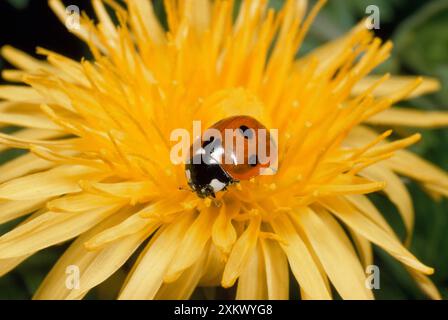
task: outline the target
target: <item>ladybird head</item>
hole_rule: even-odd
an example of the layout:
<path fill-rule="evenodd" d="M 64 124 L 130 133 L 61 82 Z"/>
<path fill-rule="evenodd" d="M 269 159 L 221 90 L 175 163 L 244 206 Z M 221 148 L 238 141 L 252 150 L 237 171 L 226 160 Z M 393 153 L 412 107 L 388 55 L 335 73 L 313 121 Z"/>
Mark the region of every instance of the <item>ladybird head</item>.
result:
<path fill-rule="evenodd" d="M 226 173 L 218 162 L 213 159 L 210 155 L 199 151 L 199 152 L 194 155 L 186 165 L 185 172 L 188 183 L 192 190 L 201 198 L 213 197 L 214 199 L 216 193 L 223 190 L 235 181 Z"/>

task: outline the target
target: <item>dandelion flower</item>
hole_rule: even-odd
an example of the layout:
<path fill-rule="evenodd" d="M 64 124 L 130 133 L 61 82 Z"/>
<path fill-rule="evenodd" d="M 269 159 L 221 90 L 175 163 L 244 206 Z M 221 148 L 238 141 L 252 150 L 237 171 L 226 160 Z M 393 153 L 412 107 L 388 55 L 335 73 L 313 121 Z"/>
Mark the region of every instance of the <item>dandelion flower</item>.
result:
<path fill-rule="evenodd" d="M 165 0 L 168 29 L 158 21 L 150 1 L 128 0 L 124 6 L 115 1 L 92 0 L 99 23 L 82 16 L 80 28 L 71 30 L 89 46 L 93 59 L 78 62 L 43 48 L 36 49 L 46 60 L 38 60 L 9 46 L 2 47 L 2 56 L 18 69 L 3 71 L 3 77 L 12 84 L 0 86 L 0 126 L 19 126 L 17 133 L 0 133 L 0 151 L 15 148 L 30 151 L 0 167 L 0 223 L 29 215 L 21 224 L 0 237 L 0 274 L 4 274 L 38 251 L 69 240 L 75 239 L 47 276 L 35 294 L 35 299 L 79 299 L 112 275 L 140 249 L 140 253 L 117 296 L 121 299 L 172 299 L 189 298 L 196 287 L 236 287 L 236 299 L 288 299 L 290 276 L 297 280 L 303 299 L 331 299 L 333 287 L 343 299 L 372 299 L 374 294 L 365 284 L 365 267 L 372 264 L 372 244 L 378 245 L 403 264 L 428 296 L 439 298 L 438 292 L 427 276 L 434 270 L 420 261 L 407 249 L 366 195 L 380 191 L 395 204 L 405 224 L 409 240 L 414 224 L 411 198 L 399 176 L 408 176 L 421 184 L 433 196 L 448 196 L 448 174 L 404 149 L 421 139 L 418 134 L 399 140 L 391 140 L 391 131 L 377 132 L 375 125 L 428 127 L 448 125 L 448 115 L 391 107 L 398 101 L 437 90 L 438 82 L 431 79 L 369 75 L 373 69 L 388 58 L 392 45 L 377 38 L 361 24 L 344 36 L 298 58 L 297 53 L 314 18 L 325 1 L 320 1 L 308 12 L 305 0 L 288 0 L 278 12 L 269 7 L 266 0 L 244 1 L 238 9 L 232 0 Z M 177 128 L 191 129 L 193 120 L 201 120 L 204 129 L 221 119 L 235 115 L 250 115 L 268 127 L 278 129 L 279 168 L 276 175 L 258 177 L 231 187 L 214 201 L 200 198 L 188 189 L 183 165 L 170 162 L 170 133 Z M 71 290 L 65 286 L 66 267 L 76 265 L 80 271 L 79 289 Z M 65 22 L 65 6 L 58 0 L 50 0 L 49 4 L 61 20 Z M 118 21 L 111 17 L 109 7 Z"/>

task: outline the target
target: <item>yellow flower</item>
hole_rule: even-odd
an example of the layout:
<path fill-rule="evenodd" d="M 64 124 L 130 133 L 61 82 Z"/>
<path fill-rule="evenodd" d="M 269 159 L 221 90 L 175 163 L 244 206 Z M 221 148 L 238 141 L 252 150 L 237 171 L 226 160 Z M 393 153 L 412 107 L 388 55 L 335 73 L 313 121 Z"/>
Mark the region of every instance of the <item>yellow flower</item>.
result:
<path fill-rule="evenodd" d="M 436 90 L 439 82 L 429 79 L 398 77 L 366 77 L 374 68 L 388 58 L 392 45 L 375 37 L 361 23 L 346 35 L 296 60 L 296 53 L 323 1 L 319 1 L 306 15 L 306 0 L 288 0 L 279 13 L 269 8 L 266 0 L 244 1 L 233 21 L 234 2 L 230 0 L 165 0 L 169 28 L 166 32 L 157 20 L 150 1 L 128 0 L 126 9 L 113 0 L 105 1 L 113 10 L 121 23 L 115 25 L 101 0 L 92 0 L 99 21 L 97 25 L 83 16 L 80 28 L 71 30 L 89 45 L 94 59 L 78 62 L 45 49 L 37 49 L 48 61 L 37 60 L 8 46 L 3 47 L 2 55 L 19 70 L 4 70 L 2 77 L 15 84 L 0 86 L 0 125 L 23 127 L 12 134 L 0 133 L 0 150 L 19 148 L 30 151 L 0 167 L 0 223 L 31 214 L 24 222 L 0 238 L 0 274 L 5 274 L 37 251 L 76 238 L 45 279 L 35 295 L 36 299 L 78 299 L 116 272 L 140 247 L 144 247 L 119 293 L 120 299 L 188 298 L 197 286 L 231 287 L 237 282 L 236 299 L 288 299 L 289 266 L 300 287 L 303 299 L 330 299 L 332 285 L 343 299 L 371 299 L 374 293 L 365 285 L 365 267 L 372 264 L 372 243 L 379 246 L 403 263 L 425 292 L 433 298 L 440 298 L 437 290 L 426 276 L 434 272 L 409 252 L 365 194 L 381 191 L 397 206 L 406 226 L 409 242 L 414 222 L 411 198 L 398 175 L 414 178 L 433 196 L 448 196 L 448 175 L 415 155 L 403 149 L 419 140 L 419 134 L 400 140 L 390 141 L 391 130 L 380 133 L 366 125 L 436 126 L 448 124 L 448 114 L 391 108 L 397 101 Z M 279 128 L 279 170 L 276 175 L 258 177 L 231 187 L 215 201 L 198 198 L 187 186 L 183 166 L 170 162 L 170 133 L 177 128 L 192 129 L 192 120 L 201 120 L 204 128 L 228 116 L 243 114 L 255 117 L 269 128 Z M 66 287 L 66 268 L 75 265 L 80 271 L 79 289 L 71 290 Z M 59 0 L 50 0 L 50 7 L 65 22 L 65 8 Z"/>

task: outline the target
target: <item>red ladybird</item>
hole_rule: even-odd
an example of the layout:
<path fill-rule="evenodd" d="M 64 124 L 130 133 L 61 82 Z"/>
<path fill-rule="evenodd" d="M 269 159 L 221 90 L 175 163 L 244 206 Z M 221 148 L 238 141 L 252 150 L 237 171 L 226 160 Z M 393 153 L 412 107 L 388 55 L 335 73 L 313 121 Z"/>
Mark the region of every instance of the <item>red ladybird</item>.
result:
<path fill-rule="evenodd" d="M 271 150 L 273 143 L 271 135 L 264 125 L 257 120 L 249 116 L 234 116 L 222 120 L 216 123 L 205 132 L 202 145 L 196 150 L 192 146 L 185 170 L 189 186 L 202 198 L 210 196 L 215 198 L 215 193 L 226 189 L 228 186 L 241 180 L 248 180 L 261 174 L 275 161 L 272 155 L 276 155 L 275 150 Z"/>

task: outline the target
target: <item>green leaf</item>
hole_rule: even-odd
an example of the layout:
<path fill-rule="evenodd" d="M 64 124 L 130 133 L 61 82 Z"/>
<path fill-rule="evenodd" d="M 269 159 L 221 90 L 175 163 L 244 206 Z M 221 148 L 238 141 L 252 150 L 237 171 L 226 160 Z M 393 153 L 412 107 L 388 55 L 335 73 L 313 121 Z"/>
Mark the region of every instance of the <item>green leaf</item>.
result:
<path fill-rule="evenodd" d="M 30 1 L 31 0 L 7 0 L 9 3 L 17 9 L 19 10 L 24 9 L 27 7 Z"/>
<path fill-rule="evenodd" d="M 444 102 L 448 99 L 448 34 L 446 31 L 448 28 L 448 1 L 444 0 L 430 1 L 421 9 L 404 21 L 397 29 L 393 37 L 395 45 L 395 51 L 403 66 L 418 74 L 431 75 L 440 79 L 443 85 L 441 91 L 437 96 L 439 101 Z"/>

